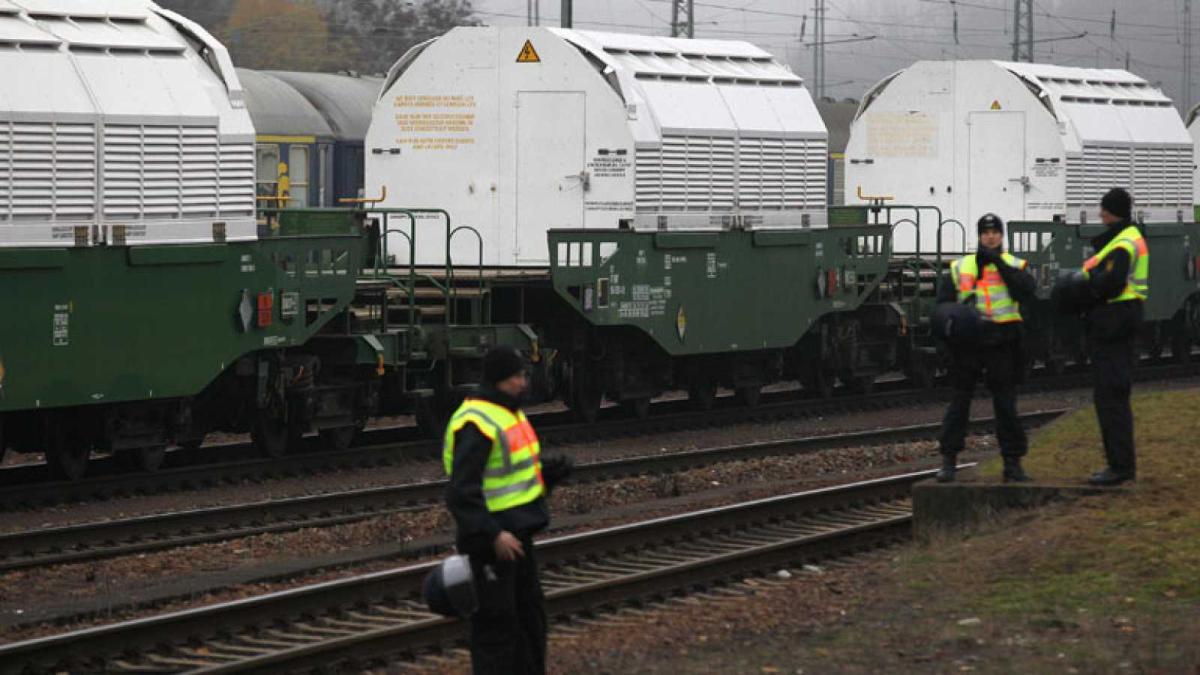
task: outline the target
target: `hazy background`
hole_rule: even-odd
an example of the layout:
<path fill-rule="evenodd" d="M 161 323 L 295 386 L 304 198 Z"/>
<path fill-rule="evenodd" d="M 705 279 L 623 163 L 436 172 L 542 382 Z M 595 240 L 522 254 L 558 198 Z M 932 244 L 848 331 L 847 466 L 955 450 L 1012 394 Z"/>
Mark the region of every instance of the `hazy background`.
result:
<path fill-rule="evenodd" d="M 259 68 L 376 72 L 384 70 L 409 46 L 458 24 L 525 25 L 529 0 L 159 0 L 204 24 L 229 45 L 238 65 Z M 876 80 L 919 59 L 968 58 L 1011 58 L 1012 0 L 827 0 L 827 42 L 872 36 L 871 40 L 826 45 L 827 96 L 857 98 Z M 1036 43 L 1036 60 L 1064 65 L 1122 68 L 1128 57 L 1131 70 L 1162 87 L 1185 112 L 1195 101 L 1183 101 L 1183 0 L 1035 0 L 1034 5 L 1035 41 L 1088 33 L 1084 38 Z M 696 37 L 750 40 L 773 53 L 806 79 L 811 77 L 813 0 L 696 0 Z M 670 0 L 574 0 L 575 28 L 669 35 Z M 539 0 L 542 25 L 559 25 L 560 0 Z M 1193 51 L 1192 99 L 1200 98 L 1196 75 L 1199 45 Z M 1193 12 L 1193 36 L 1200 26 L 1200 0 Z"/>
<path fill-rule="evenodd" d="M 1011 59 L 1013 0 L 827 0 L 826 40 L 830 42 L 855 36 L 877 36 L 871 41 L 826 45 L 827 94 L 857 98 L 875 81 L 917 59 L 984 58 Z M 1085 38 L 1035 43 L 1036 60 L 1063 65 L 1124 68 L 1127 51 L 1131 70 L 1164 88 L 1167 94 L 1178 101 L 1183 79 L 1183 0 L 1035 0 L 1034 5 L 1035 40 L 1088 33 Z M 696 36 L 748 40 L 766 48 L 806 78 L 811 77 L 812 53 L 800 40 L 801 23 L 809 16 L 803 43 L 812 41 L 813 0 L 697 0 L 695 10 Z M 655 34 L 668 34 L 671 8 L 670 0 L 575 0 L 575 27 Z M 493 24 L 525 24 L 526 0 L 474 0 L 474 9 L 481 20 Z M 542 23 L 558 23 L 559 0 L 541 0 Z M 1196 86 L 1197 41 L 1193 38 L 1193 97 L 1200 96 Z M 1193 37 L 1200 26 L 1199 1 L 1193 9 Z M 954 15 L 958 17 L 957 44 L 954 35 Z M 1113 10 L 1117 13 L 1115 31 L 1111 30 Z M 1181 102 L 1185 110 L 1195 101 Z"/>

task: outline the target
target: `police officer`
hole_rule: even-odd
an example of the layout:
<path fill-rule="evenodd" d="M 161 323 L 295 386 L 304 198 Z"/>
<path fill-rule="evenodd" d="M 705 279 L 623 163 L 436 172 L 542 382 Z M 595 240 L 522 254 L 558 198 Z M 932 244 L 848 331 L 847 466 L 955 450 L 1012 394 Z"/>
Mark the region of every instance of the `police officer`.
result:
<path fill-rule="evenodd" d="M 1084 263 L 1084 275 L 1094 304 L 1088 314 L 1088 335 L 1094 378 L 1094 405 L 1099 419 L 1107 466 L 1091 476 L 1088 482 L 1095 485 L 1116 485 L 1135 478 L 1136 468 L 1132 413 L 1130 402 L 1132 383 L 1131 373 L 1136 359 L 1135 337 L 1143 316 L 1143 304 L 1149 294 L 1149 256 L 1146 242 L 1137 226 L 1131 223 L 1133 200 L 1127 191 L 1114 187 L 1101 200 L 1100 219 L 1108 228 L 1090 242 L 1096 254 Z"/>
<path fill-rule="evenodd" d="M 982 374 L 991 393 L 998 439 L 1004 463 L 1003 478 L 1005 482 L 1030 481 L 1019 462 L 1027 450 L 1027 440 L 1017 415 L 1016 388 L 1023 365 L 1021 353 L 1022 323 L 1020 303 L 1033 299 L 1037 282 L 1027 270 L 1027 262 L 1003 251 L 1004 223 L 997 215 L 988 212 L 977 221 L 978 243 L 976 253 L 967 255 L 951 263 L 949 284 L 944 278 L 940 286 L 938 301 L 972 304 L 981 318 L 977 339 L 971 344 L 951 344 L 953 394 L 943 421 L 940 443 L 943 464 L 936 477 L 939 482 L 950 482 L 955 479 L 957 454 L 963 450 L 974 388 Z"/>
<path fill-rule="evenodd" d="M 465 399 L 449 421 L 444 438 L 443 464 L 449 477 L 446 500 L 457 526 L 458 552 L 469 556 L 480 607 L 471 618 L 470 643 L 473 673 L 518 674 L 545 673 L 546 623 L 532 536 L 549 525 L 548 491 L 570 473 L 572 463 L 562 456 L 541 461 L 538 438 L 519 405 L 528 384 L 521 355 L 509 346 L 490 349 L 483 361 L 483 381 L 480 391 Z"/>

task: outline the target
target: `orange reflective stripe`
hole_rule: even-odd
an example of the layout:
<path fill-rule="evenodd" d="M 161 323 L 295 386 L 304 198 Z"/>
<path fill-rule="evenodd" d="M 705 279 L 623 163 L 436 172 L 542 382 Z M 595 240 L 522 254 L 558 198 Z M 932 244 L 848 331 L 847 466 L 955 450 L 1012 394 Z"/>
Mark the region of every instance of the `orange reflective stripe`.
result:
<path fill-rule="evenodd" d="M 975 280 L 974 276 L 960 272 L 960 276 L 959 291 L 970 291 L 974 284 Z"/>
<path fill-rule="evenodd" d="M 504 430 L 504 432 L 509 442 L 510 455 L 535 444 L 534 443 L 538 441 L 531 425 L 526 419 L 515 425 Z"/>
<path fill-rule="evenodd" d="M 515 454 L 523 450 L 530 450 L 531 458 L 538 482 L 544 486 L 544 482 L 539 453 L 537 449 L 539 445 L 537 436 L 532 425 L 523 413 L 519 413 L 518 422 L 503 431 L 509 445 L 509 454 Z"/>
<path fill-rule="evenodd" d="M 1140 237 L 1134 241 L 1137 251 L 1139 255 L 1146 255 L 1148 252 L 1148 247 L 1146 242 L 1144 238 Z"/>

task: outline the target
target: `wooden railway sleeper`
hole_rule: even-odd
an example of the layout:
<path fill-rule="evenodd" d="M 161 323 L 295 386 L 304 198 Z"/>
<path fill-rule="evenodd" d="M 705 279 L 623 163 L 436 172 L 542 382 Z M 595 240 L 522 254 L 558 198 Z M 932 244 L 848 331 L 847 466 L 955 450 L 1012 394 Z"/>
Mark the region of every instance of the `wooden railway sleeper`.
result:
<path fill-rule="evenodd" d="M 294 622 L 291 627 L 298 629 L 303 633 L 308 634 L 314 634 L 319 636 L 333 638 L 354 635 L 357 631 L 324 626 L 306 622 Z"/>
<path fill-rule="evenodd" d="M 273 629 L 265 630 L 265 633 L 282 640 L 294 642 L 298 644 L 313 643 L 323 641 L 321 637 L 304 634 L 291 633 L 278 629 Z"/>
<path fill-rule="evenodd" d="M 381 627 L 388 627 L 393 626 L 397 623 L 394 618 L 383 616 L 369 614 L 355 610 L 348 610 L 344 614 L 353 619 Z"/>
<path fill-rule="evenodd" d="M 379 613 L 399 619 L 406 623 L 427 620 L 436 616 L 428 612 L 422 612 L 414 610 L 395 609 L 387 607 L 373 607 L 372 610 Z"/>
<path fill-rule="evenodd" d="M 217 650 L 221 652 L 239 654 L 253 656 L 258 656 L 271 653 L 276 650 L 274 648 L 266 649 L 259 647 L 253 647 L 227 642 L 216 641 L 207 643 L 210 649 Z"/>
<path fill-rule="evenodd" d="M 257 636 L 238 636 L 238 640 L 248 645 L 259 645 L 266 649 L 266 653 L 270 653 L 278 650 L 294 648 L 304 643 L 293 640 L 273 640 Z"/>

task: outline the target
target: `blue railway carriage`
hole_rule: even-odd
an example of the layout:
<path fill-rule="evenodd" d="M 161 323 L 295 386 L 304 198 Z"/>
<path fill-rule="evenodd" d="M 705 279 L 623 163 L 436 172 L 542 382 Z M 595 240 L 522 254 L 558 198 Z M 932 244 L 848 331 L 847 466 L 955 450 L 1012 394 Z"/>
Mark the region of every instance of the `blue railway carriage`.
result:
<path fill-rule="evenodd" d="M 379 85 L 379 79 L 348 75 L 239 69 L 239 74 L 247 90 L 247 102 L 256 130 L 256 191 L 260 206 L 304 208 L 337 206 L 342 199 L 361 196 L 363 181 L 363 140 Z"/>
<path fill-rule="evenodd" d="M 291 85 L 323 116 L 332 133 L 332 146 L 320 148 L 319 169 L 325 185 L 325 195 L 332 195 L 332 203 L 321 202 L 321 206 L 334 205 L 343 199 L 362 196 L 364 181 L 364 141 L 374 106 L 382 85 L 382 78 L 348 73 L 326 73 L 283 71 L 266 71 L 271 75 Z"/>

